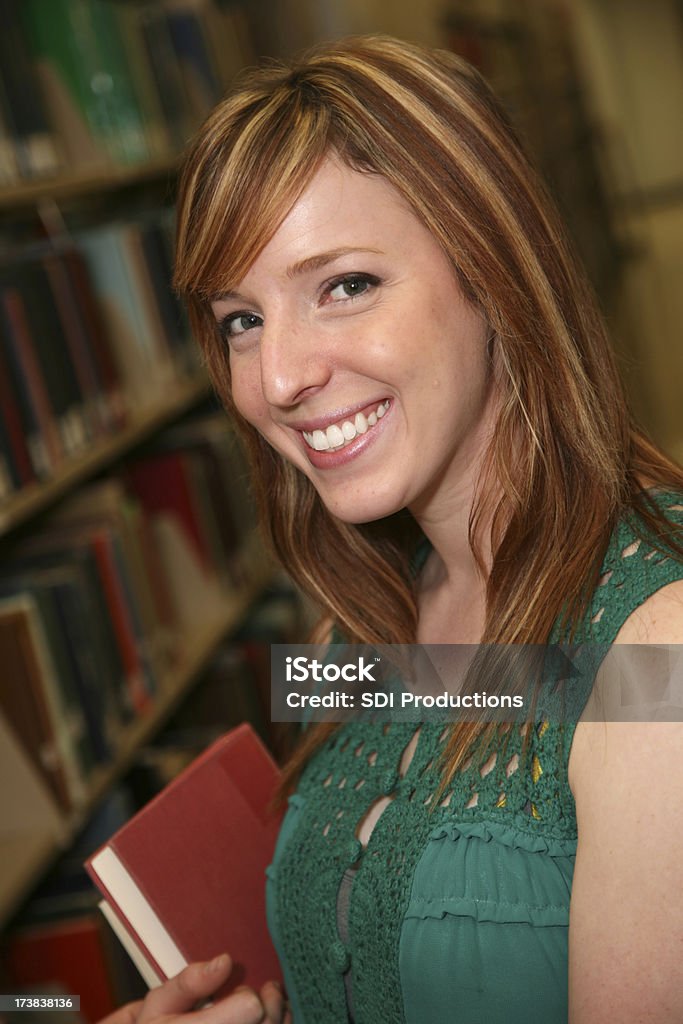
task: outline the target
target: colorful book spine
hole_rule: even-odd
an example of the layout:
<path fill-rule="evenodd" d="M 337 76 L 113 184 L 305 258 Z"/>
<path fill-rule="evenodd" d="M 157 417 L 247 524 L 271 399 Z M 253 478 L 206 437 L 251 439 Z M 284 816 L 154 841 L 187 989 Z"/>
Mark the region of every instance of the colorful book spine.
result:
<path fill-rule="evenodd" d="M 149 154 L 144 133 L 144 124 L 127 72 L 125 57 L 116 20 L 109 4 L 101 0 L 24 0 L 21 6 L 22 21 L 50 109 L 51 120 L 58 127 L 70 160 L 77 164 L 105 162 L 128 163 L 147 159 Z"/>

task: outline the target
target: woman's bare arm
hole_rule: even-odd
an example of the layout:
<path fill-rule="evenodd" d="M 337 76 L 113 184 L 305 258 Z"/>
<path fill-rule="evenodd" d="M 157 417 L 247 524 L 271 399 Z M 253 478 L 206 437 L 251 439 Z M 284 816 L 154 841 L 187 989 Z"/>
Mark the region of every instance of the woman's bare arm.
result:
<path fill-rule="evenodd" d="M 569 965 L 570 1024 L 601 1024 L 613 1020 L 623 1024 L 679 1024 L 683 1019 L 683 722 L 590 722 L 582 721 L 577 729 L 570 761 L 570 780 L 576 800 L 579 840 L 571 903 Z M 683 644 L 683 583 L 674 583 L 655 594 L 627 622 L 617 638 L 617 643 Z"/>

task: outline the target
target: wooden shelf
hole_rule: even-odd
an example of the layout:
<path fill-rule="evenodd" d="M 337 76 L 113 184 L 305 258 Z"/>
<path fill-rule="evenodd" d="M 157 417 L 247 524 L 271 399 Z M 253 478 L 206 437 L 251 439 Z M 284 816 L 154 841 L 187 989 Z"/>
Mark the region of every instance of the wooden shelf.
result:
<path fill-rule="evenodd" d="M 63 201 L 100 194 L 174 175 L 179 167 L 179 158 L 174 156 L 130 166 L 93 168 L 51 178 L 21 182 L 0 188 L 0 210 L 14 210 L 38 205 L 45 200 Z"/>
<path fill-rule="evenodd" d="M 31 484 L 12 495 L 0 504 L 0 537 L 47 507 L 79 483 L 83 481 L 121 456 L 130 448 L 179 415 L 209 393 L 209 385 L 205 379 L 182 382 L 160 402 L 145 408 L 134 421 L 114 435 L 106 435 L 94 441 L 85 452 L 63 463 L 54 478 L 48 481 Z"/>
<path fill-rule="evenodd" d="M 60 844 L 54 836 L 30 832 L 0 836 L 0 927 L 7 921 L 38 881 L 61 850 L 67 848 L 80 828 L 108 791 L 129 769 L 137 752 L 163 725 L 190 690 L 222 639 L 237 629 L 254 601 L 265 588 L 272 577 L 272 569 L 260 553 L 261 547 L 256 541 L 248 545 L 248 560 L 254 571 L 251 581 L 238 592 L 226 596 L 223 606 L 216 611 L 215 617 L 199 634 L 193 633 L 182 650 L 179 659 L 165 680 L 149 713 L 129 725 L 122 737 L 116 759 L 112 764 L 101 767 L 93 776 L 85 802 L 65 824 L 65 834 Z"/>

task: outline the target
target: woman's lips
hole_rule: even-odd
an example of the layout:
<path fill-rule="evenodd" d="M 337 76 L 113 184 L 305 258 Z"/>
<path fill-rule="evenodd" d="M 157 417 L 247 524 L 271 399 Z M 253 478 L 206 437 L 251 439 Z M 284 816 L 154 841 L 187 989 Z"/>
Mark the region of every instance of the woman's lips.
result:
<path fill-rule="evenodd" d="M 391 412 L 392 404 L 389 399 L 375 407 L 370 406 L 370 417 L 375 409 L 381 405 L 384 409 L 383 413 L 375 418 L 365 431 L 357 432 L 355 437 L 348 439 L 344 438 L 344 443 L 324 450 L 317 450 L 313 447 L 302 437 L 304 451 L 310 463 L 318 469 L 330 469 L 345 465 L 357 457 L 369 447 L 378 439 Z M 332 431 L 333 438 L 336 436 Z"/>
<path fill-rule="evenodd" d="M 387 399 L 381 402 L 371 404 L 356 412 L 355 416 L 340 417 L 337 421 L 329 423 L 324 430 L 320 428 L 311 431 L 301 430 L 307 446 L 317 451 L 335 450 L 347 446 L 359 435 L 364 435 L 369 431 L 374 429 L 376 425 L 383 417 L 389 408 L 391 400 Z"/>

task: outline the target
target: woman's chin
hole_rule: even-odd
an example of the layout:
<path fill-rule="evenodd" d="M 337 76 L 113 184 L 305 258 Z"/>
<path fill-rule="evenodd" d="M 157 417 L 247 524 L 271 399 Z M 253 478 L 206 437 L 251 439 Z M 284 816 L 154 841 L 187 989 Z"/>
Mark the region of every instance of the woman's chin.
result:
<path fill-rule="evenodd" d="M 358 525 L 377 521 L 389 517 L 405 506 L 401 503 L 385 500 L 376 500 L 354 501 L 347 499 L 335 499 L 318 491 L 319 495 L 328 512 L 337 519 L 349 525 Z"/>

